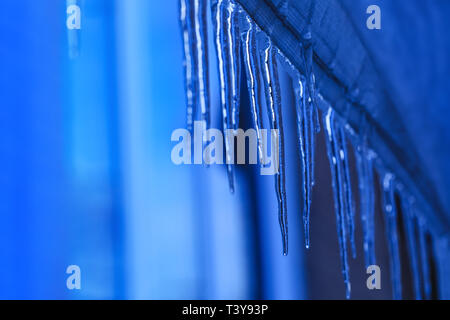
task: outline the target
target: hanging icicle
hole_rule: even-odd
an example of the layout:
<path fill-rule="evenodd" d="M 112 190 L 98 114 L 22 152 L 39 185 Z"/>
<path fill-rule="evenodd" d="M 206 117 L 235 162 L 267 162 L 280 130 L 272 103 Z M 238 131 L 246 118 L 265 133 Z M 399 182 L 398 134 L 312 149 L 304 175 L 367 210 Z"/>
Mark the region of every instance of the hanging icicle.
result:
<path fill-rule="evenodd" d="M 426 234 L 425 221 L 421 218 L 418 219 L 419 244 L 422 272 L 423 293 L 424 299 L 428 300 L 431 299 L 431 279 L 429 267 L 429 260 L 430 258 L 428 252 L 426 240 Z"/>
<path fill-rule="evenodd" d="M 350 242 L 352 253 L 353 258 L 356 258 L 355 232 L 354 230 L 355 226 L 354 221 L 354 211 L 352 193 L 350 175 L 349 165 L 348 161 L 347 142 L 343 123 L 341 123 L 336 133 L 339 149 L 339 161 L 341 162 L 342 170 L 342 187 L 344 194 L 344 208 L 347 228 L 348 230 Z"/>
<path fill-rule="evenodd" d="M 228 31 L 228 38 L 231 39 L 230 54 L 231 64 L 232 72 L 231 70 L 232 78 L 232 93 L 233 97 L 231 121 L 233 129 L 237 130 L 239 127 L 240 101 L 241 69 L 241 43 L 240 18 L 242 10 L 232 2 L 230 5 L 230 17 L 231 27 Z"/>
<path fill-rule="evenodd" d="M 208 47 L 207 26 L 207 0 L 180 0 L 180 23 L 183 41 L 183 52 L 186 95 L 186 106 L 187 128 L 192 133 L 195 118 L 198 112 L 207 130 L 210 126 L 210 112 L 209 79 Z M 203 147 L 209 138 L 205 135 L 202 135 L 203 139 Z"/>
<path fill-rule="evenodd" d="M 305 73 L 305 89 L 306 103 L 308 107 L 308 125 L 309 133 L 308 131 L 309 138 L 310 150 L 311 154 L 310 155 L 311 161 L 309 164 L 309 170 L 311 174 L 310 181 L 311 185 L 315 185 L 314 172 L 315 137 L 315 133 L 320 132 L 320 124 L 317 107 L 315 81 L 315 76 L 313 70 L 313 45 L 310 22 L 309 22 L 306 32 L 303 36 L 302 48 L 303 62 Z"/>
<path fill-rule="evenodd" d="M 209 73 L 208 50 L 207 23 L 207 0 L 194 0 L 194 10 L 195 48 L 195 70 L 197 86 L 197 92 L 196 96 L 198 100 L 197 105 L 199 106 L 201 115 L 201 120 L 205 122 L 206 129 L 209 129 L 210 125 L 210 109 L 209 86 Z"/>
<path fill-rule="evenodd" d="M 187 129 L 192 133 L 195 111 L 195 107 L 197 91 L 195 78 L 196 78 L 194 62 L 195 47 L 194 25 L 193 27 L 194 22 L 192 18 L 194 14 L 194 8 L 193 8 L 190 0 L 180 0 L 180 20 L 183 42 L 183 53 L 185 79 L 186 103 Z"/>
<path fill-rule="evenodd" d="M 261 130 L 263 127 L 261 112 L 261 81 L 260 77 L 261 73 L 259 68 L 260 64 L 256 38 L 259 31 L 255 23 L 251 20 L 249 16 L 243 13 L 241 16 L 240 23 L 242 35 L 243 51 L 244 61 L 247 79 L 253 123 L 257 134 L 259 160 L 261 165 L 265 164 L 263 149 L 262 135 Z"/>
<path fill-rule="evenodd" d="M 299 143 L 300 145 L 300 155 L 303 167 L 302 171 L 303 175 L 303 196 L 304 200 L 303 207 L 303 218 L 305 238 L 305 245 L 309 250 L 310 244 L 310 216 L 312 196 L 312 189 L 315 183 L 314 172 L 315 146 L 315 135 L 319 130 L 318 111 L 316 105 L 315 79 L 312 67 L 313 48 L 311 38 L 311 33 L 307 32 L 304 37 L 305 40 L 302 47 L 301 54 L 303 58 L 303 64 L 305 71 L 305 76 L 294 77 L 294 88 L 296 99 L 296 103 Z"/>
<path fill-rule="evenodd" d="M 349 300 L 351 292 L 351 286 L 349 276 L 349 272 L 347 248 L 346 235 L 347 230 L 345 220 L 345 194 L 343 181 L 344 179 L 343 174 L 342 161 L 340 161 L 340 142 L 336 135 L 337 133 L 335 122 L 335 114 L 332 108 L 329 108 L 324 116 L 323 124 L 326 135 L 326 139 L 327 151 L 330 165 L 332 180 L 332 185 L 334 198 L 336 219 L 338 238 L 341 260 L 342 272 L 346 288 L 346 296 Z"/>
<path fill-rule="evenodd" d="M 420 274 L 418 257 L 419 247 L 417 243 L 416 236 L 416 232 L 415 228 L 417 224 L 416 218 L 413 213 L 412 204 L 412 200 L 405 197 L 402 202 L 403 218 L 406 230 L 406 234 L 407 240 L 409 257 L 412 271 L 415 295 L 416 300 L 421 300 L 422 296 L 420 282 Z"/>
<path fill-rule="evenodd" d="M 275 188 L 277 196 L 278 206 L 278 214 L 283 243 L 283 254 L 287 256 L 288 250 L 288 231 L 287 208 L 286 194 L 285 171 L 284 137 L 282 116 L 280 87 L 276 54 L 276 50 L 272 45 L 269 39 L 265 35 L 261 35 L 259 45 L 262 57 L 262 77 L 265 91 L 267 110 L 269 117 L 271 129 L 278 133 L 276 137 L 271 137 L 278 139 L 278 150 L 271 150 L 272 154 L 277 151 L 277 157 L 279 171 L 275 176 Z M 275 155 L 271 158 L 275 159 Z"/>
<path fill-rule="evenodd" d="M 374 193 L 373 166 L 373 156 L 367 145 L 367 139 L 366 132 L 362 132 L 355 144 L 355 155 L 358 178 L 358 182 L 360 197 L 360 213 L 363 232 L 363 243 L 366 268 L 371 265 L 376 265 L 375 250 L 374 214 Z"/>
<path fill-rule="evenodd" d="M 390 255 L 390 264 L 391 276 L 393 291 L 393 298 L 398 301 L 402 296 L 401 274 L 400 257 L 398 239 L 397 214 L 394 192 L 394 176 L 390 173 L 385 173 L 382 177 L 383 199 L 383 207 L 386 223 L 386 234 L 388 242 L 388 246 Z"/>
<path fill-rule="evenodd" d="M 310 124 L 309 117 L 309 111 L 305 89 L 305 82 L 300 76 L 294 83 L 294 89 L 296 100 L 297 127 L 299 142 L 300 158 L 302 163 L 303 207 L 303 218 L 305 241 L 306 248 L 309 249 L 310 245 L 310 235 L 309 231 L 311 196 L 312 189 L 311 176 L 311 167 L 310 162 L 311 160 L 310 153 L 311 155 L 309 134 L 310 132 L 309 128 Z"/>
<path fill-rule="evenodd" d="M 218 63 L 220 82 L 220 90 L 223 124 L 224 133 L 225 131 L 232 128 L 236 129 L 238 125 L 239 104 L 240 96 L 239 92 L 240 84 L 240 67 L 239 56 L 236 56 L 240 49 L 239 27 L 237 22 L 239 11 L 233 0 L 219 0 L 212 2 L 212 11 L 215 39 L 216 50 L 218 58 Z M 234 194 L 234 171 L 233 167 L 234 159 L 231 158 L 233 153 L 230 149 L 231 144 L 227 136 L 225 140 L 225 146 L 227 170 L 230 191 Z"/>

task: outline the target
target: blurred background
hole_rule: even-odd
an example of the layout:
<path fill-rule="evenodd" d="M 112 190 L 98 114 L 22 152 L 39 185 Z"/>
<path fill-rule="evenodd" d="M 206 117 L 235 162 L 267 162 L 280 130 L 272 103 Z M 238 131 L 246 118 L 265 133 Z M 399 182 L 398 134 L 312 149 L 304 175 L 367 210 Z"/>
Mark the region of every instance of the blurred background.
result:
<path fill-rule="evenodd" d="M 341 274 L 328 162 L 322 136 L 318 136 L 317 167 L 317 186 L 314 192 L 311 233 L 312 247 L 307 253 L 304 248 L 300 208 L 301 199 L 294 108 L 283 109 L 286 125 L 288 178 L 289 256 L 283 257 L 277 214 L 277 205 L 272 177 L 261 177 L 256 166 L 238 166 L 237 171 L 237 191 L 233 196 L 228 190 L 225 166 L 175 166 L 170 157 L 174 143 L 169 140 L 174 129 L 185 128 L 185 105 L 181 43 L 177 1 L 131 0 L 91 0 L 77 1 L 82 10 L 81 31 L 67 36 L 65 1 L 2 0 L 0 6 L 0 169 L 0 299 L 344 299 L 345 291 Z M 388 263 L 381 214 L 377 211 L 377 253 L 382 271 L 382 290 L 367 291 L 362 248 L 361 226 L 357 215 L 358 259 L 351 262 L 353 298 L 378 299 L 391 297 Z M 213 127 L 221 128 L 215 56 L 210 56 Z M 70 265 L 79 265 L 81 270 L 81 290 L 68 290 L 66 268 Z M 242 112 L 243 129 L 251 127 L 248 98 L 244 93 Z M 411 298 L 412 285 L 405 270 L 405 296 Z M 282 94 L 287 106 L 293 102 L 291 90 L 285 89 Z M 289 87 L 289 77 L 282 73 L 283 88 Z"/>

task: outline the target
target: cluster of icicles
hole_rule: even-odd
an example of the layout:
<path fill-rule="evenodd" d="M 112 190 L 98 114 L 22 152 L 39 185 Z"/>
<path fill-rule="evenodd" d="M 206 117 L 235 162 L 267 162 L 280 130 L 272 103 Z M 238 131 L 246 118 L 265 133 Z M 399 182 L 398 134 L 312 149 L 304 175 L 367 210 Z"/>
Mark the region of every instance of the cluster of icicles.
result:
<path fill-rule="evenodd" d="M 220 81 L 220 98 L 223 120 L 223 129 L 238 129 L 239 122 L 241 67 L 245 70 L 248 86 L 253 124 L 260 143 L 262 126 L 261 109 L 261 90 L 264 94 L 271 128 L 279 130 L 279 172 L 275 176 L 275 188 L 279 208 L 278 212 L 284 255 L 288 254 L 288 233 L 285 176 L 284 141 L 278 65 L 283 64 L 293 79 L 296 102 L 297 125 L 302 167 L 303 219 L 306 248 L 310 246 L 309 226 L 312 194 L 314 183 L 314 164 L 315 136 L 320 130 L 318 104 L 316 100 L 322 98 L 316 91 L 312 65 L 313 53 L 311 33 L 307 32 L 303 38 L 301 57 L 305 74 L 300 74 L 282 54 L 239 4 L 232 0 L 211 0 L 211 10 Z M 366 266 L 375 265 L 374 206 L 374 180 L 373 173 L 376 154 L 369 148 L 364 133 L 356 135 L 340 116 L 330 106 L 321 111 L 331 172 L 342 270 L 348 299 L 351 289 L 349 276 L 348 251 L 356 258 L 355 235 L 355 214 L 352 196 L 346 139 L 353 142 L 357 167 L 361 208 L 361 219 L 363 228 L 365 261 Z M 390 257 L 393 292 L 394 299 L 402 299 L 400 258 L 395 194 L 401 194 L 403 209 L 416 296 L 417 299 L 430 298 L 431 293 L 425 223 L 423 219 L 414 213 L 414 200 L 395 179 L 394 175 L 387 170 L 379 169 L 383 193 L 383 204 Z M 210 124 L 207 22 L 208 0 L 180 0 L 180 17 L 183 40 L 188 129 L 192 130 L 195 116 L 198 112 L 208 128 Z M 228 164 L 227 169 L 230 190 L 234 193 L 234 165 Z M 225 143 L 227 158 L 229 145 Z M 239 57 L 244 56 L 243 66 Z"/>

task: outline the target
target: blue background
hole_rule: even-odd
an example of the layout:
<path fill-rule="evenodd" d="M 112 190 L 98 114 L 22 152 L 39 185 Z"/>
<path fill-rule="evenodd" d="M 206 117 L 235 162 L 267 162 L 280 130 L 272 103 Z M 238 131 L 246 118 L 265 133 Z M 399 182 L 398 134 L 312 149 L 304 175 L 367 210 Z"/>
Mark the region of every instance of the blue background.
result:
<path fill-rule="evenodd" d="M 179 31 L 177 1 L 81 1 L 82 19 L 77 58 L 70 58 L 64 1 L 45 1 L 7 0 L 1 2 L 0 19 L 1 38 L 0 119 L 0 270 L 0 298 L 15 299 L 184 298 L 255 298 L 257 278 L 277 274 L 266 282 L 268 297 L 302 298 L 300 255 L 295 253 L 282 259 L 274 198 L 268 203 L 274 209 L 266 218 L 267 251 L 264 256 L 268 263 L 263 271 L 255 272 L 250 222 L 243 190 L 233 196 L 228 193 L 224 168 L 176 167 L 170 160 L 172 131 L 185 126 L 181 39 Z M 82 290 L 69 291 L 66 287 L 66 268 L 73 264 L 81 266 Z M 213 86 L 214 98 L 218 97 Z M 272 194 L 272 178 L 269 182 Z"/>

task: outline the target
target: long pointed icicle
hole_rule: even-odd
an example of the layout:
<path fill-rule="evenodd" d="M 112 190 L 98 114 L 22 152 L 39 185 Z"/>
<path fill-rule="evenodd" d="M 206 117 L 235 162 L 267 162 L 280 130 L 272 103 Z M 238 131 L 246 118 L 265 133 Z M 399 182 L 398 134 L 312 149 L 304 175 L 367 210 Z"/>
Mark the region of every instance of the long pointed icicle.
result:
<path fill-rule="evenodd" d="M 195 67 L 198 93 L 197 91 L 198 106 L 200 107 L 201 117 L 202 121 L 204 121 L 206 125 L 206 129 L 209 129 L 210 125 L 210 109 L 209 86 L 209 73 L 208 50 L 207 23 L 207 0 L 193 0 L 194 10 L 195 42 L 196 46 L 195 55 Z"/>
<path fill-rule="evenodd" d="M 305 83 L 303 79 L 299 77 L 294 85 L 294 90 L 296 98 L 297 127 L 299 142 L 300 157 L 302 164 L 303 201 L 303 219 L 305 239 L 305 245 L 308 250 L 310 246 L 310 236 L 309 232 L 310 228 L 310 218 L 311 196 L 312 189 L 311 160 L 311 146 L 309 137 L 311 132 L 309 128 L 310 126 L 309 107 L 307 101 L 307 96 L 305 90 Z"/>
<path fill-rule="evenodd" d="M 239 76 L 240 72 L 235 69 L 238 64 L 236 54 L 240 42 L 235 25 L 235 21 L 238 10 L 233 0 L 214 0 L 211 7 L 213 19 L 215 39 L 215 43 L 218 59 L 218 63 L 220 83 L 220 93 L 222 110 L 223 126 L 224 133 L 225 131 L 232 128 L 236 125 L 237 109 L 236 105 L 239 103 Z M 225 141 L 225 145 L 227 169 L 230 191 L 234 194 L 234 171 L 233 167 L 234 159 L 231 158 L 233 153 L 230 149 L 230 142 L 228 138 Z"/>
<path fill-rule="evenodd" d="M 365 261 L 365 266 L 376 265 L 375 250 L 374 216 L 374 191 L 373 168 L 373 162 L 367 143 L 365 135 L 362 135 L 355 147 L 355 154 L 358 177 L 358 182 L 360 197 L 360 213 L 363 232 Z"/>
<path fill-rule="evenodd" d="M 183 54 L 185 79 L 186 101 L 187 129 L 192 133 L 194 119 L 197 90 L 195 78 L 195 58 L 196 52 L 194 29 L 194 8 L 192 5 L 192 1 L 188 0 L 180 0 L 180 21 L 182 33 L 183 47 Z"/>
<path fill-rule="evenodd" d="M 418 245 L 416 239 L 415 230 L 416 222 L 415 224 L 416 218 L 412 211 L 412 205 L 408 199 L 404 199 L 404 202 L 402 207 L 404 213 L 403 218 L 405 222 L 406 231 L 408 247 L 409 256 L 413 275 L 413 280 L 416 300 L 421 300 L 422 298 L 420 282 L 420 276 L 418 256 L 417 254 L 418 250 Z"/>
<path fill-rule="evenodd" d="M 231 27 L 228 32 L 228 38 L 231 39 L 230 54 L 231 64 L 233 77 L 232 78 L 232 87 L 233 99 L 231 120 L 233 129 L 237 130 L 239 127 L 240 101 L 241 69 L 241 37 L 240 24 L 239 20 L 241 15 L 241 9 L 237 7 L 233 2 L 230 6 L 230 11 Z"/>
<path fill-rule="evenodd" d="M 333 110 L 330 107 L 324 116 L 324 128 L 326 135 L 326 139 L 327 151 L 330 164 L 335 208 L 336 220 L 339 246 L 341 259 L 342 273 L 344 278 L 344 282 L 346 286 L 346 296 L 348 300 L 350 298 L 351 288 L 349 276 L 349 271 L 347 250 L 346 237 L 345 212 L 344 209 L 344 193 L 342 181 L 343 179 L 341 161 L 338 160 L 340 151 L 339 142 L 336 136 L 335 119 L 335 115 Z"/>
<path fill-rule="evenodd" d="M 375 189 L 373 156 L 371 152 L 367 152 L 365 155 L 366 177 L 367 185 L 365 189 L 367 193 L 367 205 L 366 209 L 367 215 L 367 224 L 368 228 L 367 232 L 368 252 L 368 258 L 372 265 L 376 264 L 375 238 Z M 366 144 L 366 151 L 368 148 Z"/>
<path fill-rule="evenodd" d="M 354 212 L 352 195 L 350 175 L 348 159 L 348 155 L 346 143 L 346 137 L 343 125 L 341 125 L 337 131 L 338 146 L 340 147 L 339 152 L 339 158 L 341 162 L 343 172 L 342 173 L 342 177 L 344 196 L 344 207 L 348 230 L 349 234 L 350 242 L 352 253 L 353 258 L 356 258 L 355 231 L 354 216 L 355 216 Z"/>
<path fill-rule="evenodd" d="M 314 169 L 315 147 L 315 134 L 320 131 L 320 124 L 318 118 L 318 113 L 316 100 L 315 77 L 313 70 L 313 46 L 310 26 L 309 24 L 307 31 L 303 36 L 303 46 L 302 51 L 304 67 L 306 75 L 306 79 L 305 94 L 307 106 L 308 131 L 308 142 L 310 145 L 310 157 L 311 159 L 309 163 L 310 181 L 311 186 L 315 185 Z"/>
<path fill-rule="evenodd" d="M 253 122 L 257 134 L 258 142 L 258 151 L 260 163 L 262 166 L 264 162 L 263 155 L 263 151 L 262 134 L 261 129 L 263 129 L 261 110 L 261 78 L 260 80 L 259 58 L 256 38 L 258 30 L 256 25 L 249 16 L 242 12 L 241 19 L 241 25 L 244 61 L 246 72 Z"/>
<path fill-rule="evenodd" d="M 393 299 L 398 300 L 402 298 L 401 271 L 398 237 L 397 216 L 397 212 L 394 194 L 394 176 L 390 173 L 385 173 L 382 178 L 383 196 L 383 207 L 385 215 L 386 225 L 386 233 L 390 257 L 390 266 L 392 283 L 393 293 Z"/>
<path fill-rule="evenodd" d="M 283 252 L 286 256 L 288 252 L 288 231 L 287 208 L 286 194 L 285 175 L 285 164 L 284 141 L 283 123 L 282 119 L 281 98 L 280 87 L 276 55 L 276 50 L 265 36 L 260 43 L 260 47 L 262 54 L 262 61 L 263 69 L 262 76 L 265 89 L 267 109 L 272 130 L 277 130 L 278 150 L 272 150 L 272 152 L 278 151 L 278 165 L 279 169 L 275 177 L 275 186 L 278 203 L 278 214 L 280 227 L 282 235 L 283 247 Z M 271 158 L 275 159 L 275 155 Z"/>
<path fill-rule="evenodd" d="M 426 241 L 426 234 L 425 223 L 422 218 L 419 218 L 418 221 L 419 241 L 419 245 L 421 261 L 422 272 L 423 290 L 424 298 L 427 300 L 431 299 L 431 280 L 429 266 L 429 258 Z"/>
<path fill-rule="evenodd" d="M 300 149 L 303 167 L 303 192 L 304 199 L 303 218 L 305 233 L 305 244 L 306 248 L 310 248 L 310 237 L 309 233 L 310 225 L 310 215 L 312 196 L 312 189 L 315 183 L 314 171 L 315 149 L 315 135 L 320 129 L 320 125 L 318 119 L 318 111 L 316 105 L 315 79 L 312 67 L 313 63 L 313 50 L 310 31 L 304 35 L 304 41 L 302 49 L 303 62 L 306 75 L 306 79 L 300 79 L 296 81 L 295 86 L 297 110 L 298 132 L 300 143 Z"/>

